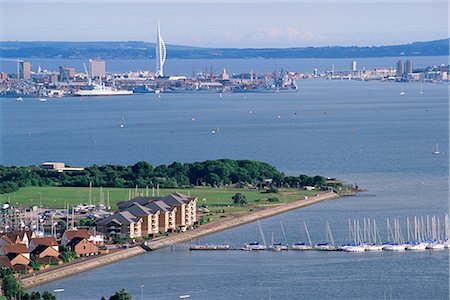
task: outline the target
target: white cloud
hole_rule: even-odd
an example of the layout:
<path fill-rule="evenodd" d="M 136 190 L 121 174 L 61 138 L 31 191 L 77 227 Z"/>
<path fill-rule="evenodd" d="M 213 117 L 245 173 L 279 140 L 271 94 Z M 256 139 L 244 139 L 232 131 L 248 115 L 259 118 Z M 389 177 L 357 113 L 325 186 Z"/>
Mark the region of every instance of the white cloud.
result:
<path fill-rule="evenodd" d="M 303 31 L 290 27 L 285 28 L 271 27 L 266 28 L 258 28 L 250 33 L 233 34 L 229 33 L 223 35 L 224 40 L 231 44 L 240 45 L 243 47 L 247 47 L 252 45 L 258 47 L 295 47 L 315 45 L 324 42 L 325 38 L 323 35 L 309 31 Z"/>

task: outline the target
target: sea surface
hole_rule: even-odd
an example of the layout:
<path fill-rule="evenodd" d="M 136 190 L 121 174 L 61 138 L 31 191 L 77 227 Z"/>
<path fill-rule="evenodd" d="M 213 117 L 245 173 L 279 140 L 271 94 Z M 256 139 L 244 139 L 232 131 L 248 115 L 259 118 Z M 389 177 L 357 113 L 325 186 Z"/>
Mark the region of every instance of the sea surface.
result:
<path fill-rule="evenodd" d="M 312 80 L 300 80 L 300 93 L 248 94 L 190 94 L 135 95 L 127 97 L 115 97 L 50 99 L 46 102 L 30 99 L 19 102 L 14 99 L 0 99 L 1 164 L 12 165 L 39 164 L 47 160 L 62 161 L 74 166 L 84 166 L 96 163 L 132 164 L 143 159 L 155 165 L 176 161 L 189 162 L 220 158 L 253 159 L 269 162 L 289 175 L 308 174 L 336 177 L 369 189 L 365 194 L 329 201 L 260 221 L 266 240 L 285 241 L 281 229 L 282 223 L 289 243 L 306 239 L 303 221 L 307 224 L 314 244 L 325 239 L 325 222 L 329 222 L 335 240 L 339 243 L 348 242 L 348 219 L 372 218 L 376 220 L 382 240 L 387 241 L 386 219 L 399 218 L 406 238 L 406 217 L 437 215 L 442 220 L 449 204 L 448 164 L 449 118 L 449 84 L 424 84 L 421 95 L 419 83 L 406 83 Z M 65 289 L 58 299 L 98 299 L 109 296 L 121 288 L 129 290 L 135 299 L 154 299 L 178 299 L 181 294 L 189 294 L 192 299 L 449 299 L 449 250 L 398 253 L 290 252 L 189 252 L 185 244 L 168 249 L 163 249 L 41 286 L 34 290 Z M 200 243 L 227 243 L 237 247 L 251 241 L 261 240 L 257 224 L 252 223 L 201 238 Z M 436 142 L 442 155 L 431 155 Z"/>

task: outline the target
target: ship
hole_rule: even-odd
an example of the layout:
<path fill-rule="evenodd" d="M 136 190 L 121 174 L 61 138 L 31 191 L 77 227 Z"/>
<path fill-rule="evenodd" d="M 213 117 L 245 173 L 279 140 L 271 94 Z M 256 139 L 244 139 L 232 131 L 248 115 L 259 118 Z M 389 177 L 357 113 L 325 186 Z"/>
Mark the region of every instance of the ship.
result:
<path fill-rule="evenodd" d="M 106 86 L 103 84 L 93 84 L 91 89 L 83 90 L 79 90 L 73 95 L 78 96 L 115 96 L 132 95 L 134 91 L 123 90 L 119 90 L 112 87 Z"/>

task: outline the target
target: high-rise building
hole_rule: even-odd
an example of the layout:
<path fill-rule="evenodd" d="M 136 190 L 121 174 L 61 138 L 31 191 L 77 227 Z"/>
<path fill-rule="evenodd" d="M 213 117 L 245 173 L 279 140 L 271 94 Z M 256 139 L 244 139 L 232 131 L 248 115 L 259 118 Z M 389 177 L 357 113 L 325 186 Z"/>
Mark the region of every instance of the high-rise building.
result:
<path fill-rule="evenodd" d="M 356 61 L 352 61 L 351 68 L 352 71 L 356 71 L 357 67 L 357 62 Z"/>
<path fill-rule="evenodd" d="M 397 62 L 396 75 L 402 77 L 405 72 L 405 66 L 403 60 L 400 60 Z"/>
<path fill-rule="evenodd" d="M 89 60 L 90 70 L 90 75 L 92 78 L 99 77 L 104 77 L 106 76 L 105 67 L 105 61 L 101 60 L 91 59 Z"/>
<path fill-rule="evenodd" d="M 406 60 L 405 65 L 405 72 L 403 73 L 407 74 L 407 75 L 412 73 L 413 71 L 413 64 L 412 60 Z"/>
<path fill-rule="evenodd" d="M 31 66 L 30 62 L 26 61 L 18 61 L 18 79 L 30 80 L 31 78 Z"/>
<path fill-rule="evenodd" d="M 160 33 L 160 28 L 159 21 L 158 19 L 157 26 L 157 32 L 156 53 L 156 70 L 155 77 L 163 77 L 164 75 L 163 68 L 166 58 L 166 47 Z"/>

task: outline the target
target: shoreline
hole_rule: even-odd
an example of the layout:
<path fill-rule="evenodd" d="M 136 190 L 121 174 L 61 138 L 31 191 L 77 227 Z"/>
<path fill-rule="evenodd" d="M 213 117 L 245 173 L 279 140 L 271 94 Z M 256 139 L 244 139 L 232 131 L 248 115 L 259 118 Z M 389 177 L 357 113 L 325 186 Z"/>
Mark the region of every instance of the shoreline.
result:
<path fill-rule="evenodd" d="M 159 239 L 147 243 L 147 247 L 151 250 L 155 250 L 192 240 L 200 237 L 229 229 L 261 219 L 329 200 L 335 199 L 341 196 L 331 191 L 321 193 L 317 196 L 314 196 L 307 199 L 302 199 L 292 202 L 282 204 L 250 213 L 246 215 L 232 218 L 227 220 L 205 224 L 198 228 L 174 235 L 158 238 Z M 80 259 L 76 262 L 53 269 L 46 270 L 33 276 L 29 276 L 20 279 L 24 288 L 29 289 L 44 284 L 87 271 L 92 269 L 121 261 L 131 257 L 146 253 L 147 251 L 140 246 L 135 246 L 128 249 L 124 249 L 113 253 L 87 258 L 86 260 Z"/>

